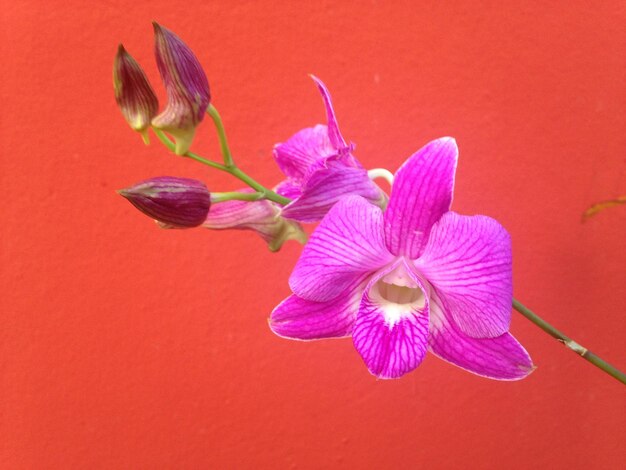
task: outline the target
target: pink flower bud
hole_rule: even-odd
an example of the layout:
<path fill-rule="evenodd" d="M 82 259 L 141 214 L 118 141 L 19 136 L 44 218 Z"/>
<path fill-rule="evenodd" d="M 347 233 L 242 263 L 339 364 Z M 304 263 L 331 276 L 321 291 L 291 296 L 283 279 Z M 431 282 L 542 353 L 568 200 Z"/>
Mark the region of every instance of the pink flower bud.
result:
<path fill-rule="evenodd" d="M 113 77 L 115 99 L 124 117 L 132 129 L 141 133 L 145 143 L 148 144 L 148 128 L 153 117 L 158 113 L 158 100 L 147 79 L 142 69 L 130 54 L 129 54 L 120 43 L 114 62 Z"/>
<path fill-rule="evenodd" d="M 210 102 L 210 94 L 209 85 L 205 74 L 197 58 L 188 46 L 174 33 L 154 22 L 155 40 L 155 51 L 158 68 L 167 91 L 168 100 L 165 110 L 152 120 L 152 125 L 156 128 L 166 131 L 174 137 L 176 144 L 175 152 L 180 155 L 184 154 L 189 148 L 192 142 L 196 128 L 203 118 Z"/>
<path fill-rule="evenodd" d="M 205 184 L 200 181 L 192 179 L 167 176 L 162 176 L 149 179 L 136 184 L 129 188 L 117 191 L 142 212 L 162 224 L 176 228 L 187 228 L 199 226 L 205 221 L 211 205 L 210 193 Z"/>

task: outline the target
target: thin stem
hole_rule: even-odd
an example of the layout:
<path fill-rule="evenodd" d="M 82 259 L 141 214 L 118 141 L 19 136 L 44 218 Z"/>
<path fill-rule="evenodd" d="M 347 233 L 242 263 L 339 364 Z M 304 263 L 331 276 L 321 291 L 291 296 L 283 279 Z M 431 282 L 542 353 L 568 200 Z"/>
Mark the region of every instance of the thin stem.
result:
<path fill-rule="evenodd" d="M 234 162 L 231 154 L 226 135 L 224 127 L 220 116 L 216 108 L 211 103 L 206 112 L 212 119 L 217 131 L 222 153 L 224 160 L 224 164 L 228 167 L 234 166 Z"/>
<path fill-rule="evenodd" d="M 232 200 L 253 201 L 257 201 L 265 198 L 265 195 L 261 192 L 248 193 L 232 192 L 222 192 L 218 193 L 212 192 L 211 195 L 211 203 L 218 203 Z"/>
<path fill-rule="evenodd" d="M 291 199 L 284 197 L 265 187 L 256 181 L 245 173 L 240 169 L 235 166 L 226 170 L 234 176 L 247 184 L 252 188 L 260 192 L 264 193 L 265 197 L 266 198 L 275 202 L 281 205 L 286 205 L 290 203 Z"/>
<path fill-rule="evenodd" d="M 210 104 L 207 109 L 207 113 L 211 118 L 216 128 L 225 165 L 229 173 L 238 178 L 247 184 L 252 188 L 264 194 L 265 198 L 273 201 L 279 204 L 284 205 L 288 204 L 291 200 L 280 195 L 262 185 L 238 168 L 234 162 L 228 143 L 225 131 L 221 117 L 214 105 Z"/>
<path fill-rule="evenodd" d="M 218 169 L 222 171 L 228 171 L 227 167 L 223 165 L 204 158 L 192 152 L 188 151 L 182 156 L 188 158 L 189 158 L 204 164 L 211 167 Z M 169 150 L 173 152 L 175 148 L 174 142 L 168 138 L 166 134 L 162 131 L 158 129 L 153 128 L 154 133 L 159 139 Z"/>
<path fill-rule="evenodd" d="M 529 309 L 515 299 L 513 299 L 513 308 L 524 316 L 544 331 L 561 342 L 567 347 L 594 365 L 624 384 L 626 384 L 626 375 L 613 366 L 608 363 L 561 332 L 542 319 Z"/>
<path fill-rule="evenodd" d="M 230 166 L 226 166 L 204 158 L 192 152 L 187 152 L 181 156 L 197 161 L 206 165 L 228 173 L 239 179 L 255 190 L 263 194 L 263 197 L 258 199 L 267 199 L 282 205 L 290 204 L 290 199 L 282 196 L 260 184 L 240 169 L 233 164 Z M 159 139 L 170 151 L 174 151 L 175 145 L 162 130 L 152 128 Z"/>

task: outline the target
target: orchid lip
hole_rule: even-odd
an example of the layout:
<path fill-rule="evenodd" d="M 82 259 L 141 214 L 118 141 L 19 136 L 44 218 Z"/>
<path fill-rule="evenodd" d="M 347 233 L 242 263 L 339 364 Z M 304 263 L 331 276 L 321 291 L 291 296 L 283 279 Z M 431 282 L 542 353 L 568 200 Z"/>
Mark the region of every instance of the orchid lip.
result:
<path fill-rule="evenodd" d="M 422 288 L 412 277 L 408 272 L 405 262 L 397 262 L 396 267 L 376 281 L 369 292 L 369 296 L 372 301 L 380 306 L 387 324 L 392 327 L 413 311 L 420 311 L 426 308 L 427 302 L 427 295 Z"/>

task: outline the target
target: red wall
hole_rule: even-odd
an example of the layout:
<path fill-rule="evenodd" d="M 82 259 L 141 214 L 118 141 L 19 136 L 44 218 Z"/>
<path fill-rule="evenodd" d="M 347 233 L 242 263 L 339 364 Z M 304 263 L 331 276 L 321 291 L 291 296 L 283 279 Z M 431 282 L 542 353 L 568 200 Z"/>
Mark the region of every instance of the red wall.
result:
<path fill-rule="evenodd" d="M 430 357 L 414 372 L 398 381 L 377 381 L 369 375 L 349 340 L 301 343 L 276 338 L 267 327 L 268 312 L 288 294 L 287 278 L 302 247 L 292 243 L 274 255 L 251 233 L 159 230 L 113 191 L 147 177 L 165 174 L 203 178 L 214 191 L 235 188 L 231 180 L 167 153 L 157 142 L 146 148 L 124 122 L 113 100 L 111 68 L 119 41 L 141 62 L 163 98 L 152 51 L 152 19 L 179 33 L 203 62 L 235 153 L 244 169 L 271 185 L 281 178 L 271 159 L 272 146 L 302 127 L 325 121 L 321 101 L 307 73 L 316 73 L 330 87 L 344 136 L 357 143 L 357 155 L 367 167 L 384 166 L 394 171 L 406 157 L 433 137 L 455 135 L 462 150 L 453 209 L 466 214 L 484 213 L 499 219 L 513 235 L 515 296 L 589 348 L 626 370 L 624 306 L 626 302 L 626 207 L 611 208 L 582 225 L 579 216 L 590 203 L 626 193 L 626 9 L 621 1 L 505 2 L 360 2 L 126 1 L 23 0 L 3 3 L 0 17 L 2 188 L 0 332 L 0 467 L 9 469 L 74 468 L 488 468 L 613 469 L 626 459 L 626 394 L 623 386 L 576 356 L 514 312 L 512 330 L 529 351 L 539 368 L 524 382 L 500 383 L 476 377 Z M 199 130 L 196 151 L 215 158 L 218 146 L 208 122 Z"/>

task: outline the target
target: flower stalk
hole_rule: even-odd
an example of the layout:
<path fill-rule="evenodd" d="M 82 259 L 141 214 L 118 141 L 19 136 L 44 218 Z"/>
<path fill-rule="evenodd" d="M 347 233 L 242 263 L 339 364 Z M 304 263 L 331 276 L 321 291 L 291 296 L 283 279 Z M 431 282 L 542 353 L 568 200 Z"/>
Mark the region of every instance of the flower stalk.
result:
<path fill-rule="evenodd" d="M 211 104 L 210 104 L 206 112 L 211 118 L 216 128 L 216 129 L 220 143 L 221 151 L 224 159 L 224 163 L 227 167 L 231 167 L 235 166 L 230 150 L 226 136 L 225 130 L 220 116 L 216 108 Z"/>
<path fill-rule="evenodd" d="M 182 156 L 219 170 L 230 174 L 239 179 L 258 192 L 263 194 L 262 199 L 267 199 L 284 206 L 292 201 L 288 198 L 284 197 L 259 183 L 240 169 L 233 163 L 229 166 L 206 159 L 195 153 L 187 150 Z M 158 138 L 170 151 L 175 152 L 175 143 L 160 129 L 152 128 Z M 229 147 L 224 132 L 220 133 L 218 131 L 222 152 Z M 221 123 L 221 119 L 219 118 L 219 114 L 216 114 L 216 120 Z"/>
<path fill-rule="evenodd" d="M 517 300 L 513 298 L 513 308 L 541 329 L 562 343 L 567 347 L 586 360 L 624 384 L 626 384 L 626 374 L 625 374 L 561 332 L 541 318 Z"/>
<path fill-rule="evenodd" d="M 213 204 L 223 202 L 235 200 L 248 201 L 257 201 L 261 200 L 265 198 L 264 194 L 260 192 L 245 193 L 239 192 L 222 192 L 218 193 L 211 193 L 211 201 Z"/>

